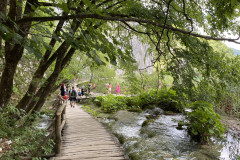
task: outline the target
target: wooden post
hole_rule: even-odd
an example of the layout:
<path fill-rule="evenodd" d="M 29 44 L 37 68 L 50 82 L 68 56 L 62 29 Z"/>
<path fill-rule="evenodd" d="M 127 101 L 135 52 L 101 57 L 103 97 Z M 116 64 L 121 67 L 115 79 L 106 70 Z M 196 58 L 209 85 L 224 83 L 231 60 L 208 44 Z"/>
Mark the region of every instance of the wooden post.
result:
<path fill-rule="evenodd" d="M 62 146 L 62 142 L 60 141 L 62 141 L 61 136 L 61 114 L 57 115 L 59 114 L 56 115 L 55 125 L 56 129 L 55 127 L 56 139 L 56 154 L 59 154 Z"/>
<path fill-rule="evenodd" d="M 63 127 L 64 127 L 66 120 L 66 114 L 65 116 L 66 110 L 66 104 L 62 104 L 64 105 L 61 105 L 61 107 L 59 107 L 56 113 L 55 126 L 56 143 L 56 154 L 60 154 L 61 149 L 62 147 L 62 143 L 61 132 Z"/>
<path fill-rule="evenodd" d="M 66 107 L 64 107 L 62 114 L 62 123 L 65 119 L 66 121 Z M 67 104 L 62 104 L 65 105 Z"/>

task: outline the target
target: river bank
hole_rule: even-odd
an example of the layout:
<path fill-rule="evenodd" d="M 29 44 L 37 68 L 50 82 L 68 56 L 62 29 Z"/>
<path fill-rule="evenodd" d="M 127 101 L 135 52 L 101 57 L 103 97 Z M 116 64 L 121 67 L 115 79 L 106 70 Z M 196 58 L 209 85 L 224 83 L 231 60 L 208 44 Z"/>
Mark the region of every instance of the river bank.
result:
<path fill-rule="evenodd" d="M 191 139 L 187 132 L 186 127 L 182 129 L 178 129 L 178 120 L 184 120 L 185 116 L 181 114 L 167 115 L 163 115 L 164 111 L 160 109 L 157 110 L 146 110 L 140 113 L 134 112 L 123 111 L 119 111 L 113 114 L 109 114 L 99 113 L 98 116 L 102 122 L 106 125 L 117 138 L 124 148 L 125 154 L 133 160 L 141 160 L 150 159 L 154 160 L 169 159 L 192 159 L 194 158 L 199 160 L 214 159 L 230 160 L 238 157 L 237 153 L 240 153 L 240 141 L 239 137 L 240 133 L 239 127 L 239 123 L 236 119 L 232 119 L 228 117 L 222 117 L 222 123 L 228 127 L 228 131 L 223 139 L 212 139 L 212 143 L 208 145 L 200 145 L 196 142 Z M 157 112 L 159 114 L 154 120 L 147 122 L 147 118 L 152 114 Z M 99 108 L 95 107 L 91 105 L 92 109 L 99 112 Z"/>

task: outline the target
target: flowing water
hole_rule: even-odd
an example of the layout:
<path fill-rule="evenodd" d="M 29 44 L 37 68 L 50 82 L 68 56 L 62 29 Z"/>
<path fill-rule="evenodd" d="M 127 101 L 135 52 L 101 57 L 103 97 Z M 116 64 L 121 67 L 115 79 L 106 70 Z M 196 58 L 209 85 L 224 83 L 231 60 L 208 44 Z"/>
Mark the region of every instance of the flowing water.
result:
<path fill-rule="evenodd" d="M 52 121 L 52 119 L 47 115 L 45 114 L 41 116 L 41 118 L 37 124 L 37 128 L 42 129 L 46 129 L 51 125 Z"/>
<path fill-rule="evenodd" d="M 185 119 L 184 115 L 162 115 L 158 116 L 155 120 L 142 127 L 142 123 L 146 120 L 146 116 L 149 115 L 149 111 L 145 111 L 141 113 L 136 113 L 125 111 L 120 111 L 115 114 L 110 116 L 111 117 L 102 121 L 109 126 L 113 133 L 117 136 L 119 140 L 122 144 L 127 155 L 133 160 L 213 160 L 217 159 L 226 160 L 235 160 L 240 154 L 240 138 L 236 136 L 230 132 L 227 133 L 225 138 L 221 140 L 212 139 L 213 144 L 207 145 L 200 145 L 195 142 L 191 140 L 185 128 L 181 130 L 177 130 L 178 123 L 177 121 Z"/>

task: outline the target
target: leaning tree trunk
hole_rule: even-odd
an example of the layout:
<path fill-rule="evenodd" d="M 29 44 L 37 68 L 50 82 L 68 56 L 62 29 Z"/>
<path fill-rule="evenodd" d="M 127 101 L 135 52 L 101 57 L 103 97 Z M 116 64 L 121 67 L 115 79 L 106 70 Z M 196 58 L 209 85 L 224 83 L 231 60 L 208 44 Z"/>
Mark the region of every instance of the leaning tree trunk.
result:
<path fill-rule="evenodd" d="M 0 3 L 0 13 L 2 13 L 4 15 L 8 14 L 7 13 L 7 1 L 9 0 L 1 0 Z M 0 31 L 0 51 L 1 51 L 3 47 L 1 46 L 3 46 L 2 43 L 2 34 Z M 0 21 L 1 24 L 3 22 L 1 18 Z M 1 54 L 0 56 L 2 56 Z"/>
<path fill-rule="evenodd" d="M 34 74 L 34 75 L 26 93 L 25 94 L 16 107 L 20 109 L 24 109 L 25 110 L 31 101 L 36 91 L 39 86 L 40 82 L 49 66 L 53 63 L 57 56 L 58 52 L 66 52 L 69 45 L 65 43 L 63 43 L 53 55 L 51 59 L 47 61 L 42 60 L 38 68 Z"/>
<path fill-rule="evenodd" d="M 0 97 L 0 106 L 1 108 L 5 108 L 9 102 L 10 101 L 13 89 L 13 81 L 18 62 L 19 62 L 23 54 L 24 47 L 14 41 L 12 38 L 9 42 L 5 43 L 5 61 L 6 61 L 4 69 L 2 75 L 0 83 L 0 89 L 3 94 Z M 14 25 L 12 22 L 8 22 L 10 23 L 7 23 L 9 28 L 13 31 L 19 34 L 23 38 L 27 37 L 28 34 L 27 34 L 31 27 L 31 22 L 28 22 L 23 25 L 19 25 L 19 30 L 14 29 Z M 21 15 L 17 15 L 17 13 L 20 13 L 16 1 L 10 1 L 10 9 L 8 17 L 12 20 L 13 20 L 17 19 L 21 17 Z M 28 13 L 33 12 L 36 7 L 32 7 L 33 3 L 37 3 L 37 0 L 31 0 L 31 3 L 29 2 L 30 0 L 26 2 L 26 5 L 24 14 L 28 16 Z M 30 15 L 33 16 L 33 14 Z"/>
<path fill-rule="evenodd" d="M 20 45 L 15 45 L 15 46 L 11 51 L 7 52 L 6 56 L 5 57 L 6 61 L 4 71 L 3 71 L 1 80 L 0 85 L 0 89 L 3 94 L 1 94 L 0 99 L 0 107 L 5 108 L 7 105 L 10 99 L 12 93 L 13 87 L 13 80 L 17 65 L 22 56 L 21 51 L 22 53 L 23 49 Z M 11 56 L 14 54 L 15 54 L 15 56 Z"/>
<path fill-rule="evenodd" d="M 59 63 L 61 62 L 56 62 L 56 65 L 54 70 L 52 74 L 51 75 L 40 89 L 36 95 L 36 97 L 40 97 L 38 99 L 38 101 L 32 101 L 29 106 L 26 110 L 26 112 L 30 112 L 31 111 L 36 112 L 34 111 L 39 111 L 45 102 L 47 97 L 51 93 L 58 78 L 58 77 L 63 69 L 68 63 L 71 59 L 71 58 L 75 52 L 76 49 L 72 48 L 68 51 L 68 52 L 66 56 L 65 57 L 63 56 L 61 64 Z M 34 109 L 33 107 L 34 105 Z"/>
<path fill-rule="evenodd" d="M 55 60 L 55 58 L 53 58 L 52 57 L 51 61 L 50 63 L 50 59 L 47 64 L 45 64 L 44 68 L 39 68 L 39 71 L 36 72 L 37 76 L 33 78 L 31 85 L 29 86 L 29 90 L 30 90 L 32 94 L 30 95 L 26 94 L 22 99 L 18 105 L 17 107 L 26 110 L 26 112 L 29 112 L 34 105 L 32 105 L 36 103 L 34 101 L 34 97 L 36 97 L 36 95 L 34 95 L 34 93 L 36 90 L 38 86 L 39 85 L 34 83 L 38 82 L 42 77 L 43 79 L 43 76 L 48 67 L 52 64 L 53 61 L 52 60 Z M 63 43 L 54 54 L 55 56 L 56 54 L 58 58 L 59 56 L 67 52 L 67 50 L 69 47 L 69 45 L 65 43 Z M 43 86 L 49 85 L 49 84 L 53 85 L 55 84 L 50 82 L 53 80 L 48 79 L 44 84 Z M 44 92 L 45 88 L 43 91 L 42 87 L 38 92 Z M 57 74 L 56 71 L 51 74 Z M 50 91 L 51 85 L 50 88 L 45 89 Z M 37 95 L 38 98 L 40 96 L 38 95 Z"/>
<path fill-rule="evenodd" d="M 32 107 L 34 102 L 32 102 L 36 91 L 39 86 L 40 82 L 44 75 L 44 74 L 49 67 L 55 60 L 57 58 L 58 54 L 65 53 L 66 53 L 70 45 L 65 42 L 67 41 L 64 41 L 60 46 L 54 53 L 50 58 L 51 52 L 52 51 L 47 50 L 45 53 L 43 58 L 36 72 L 35 72 L 31 82 L 28 88 L 28 90 L 18 104 L 17 107 L 23 109 L 27 111 L 29 110 L 29 104 L 31 109 Z M 61 29 L 64 23 L 64 22 L 62 19 L 58 24 L 55 31 L 55 34 L 59 34 L 58 33 Z M 76 22 L 76 20 L 75 20 L 71 27 L 74 32 L 76 31 L 79 26 L 81 22 Z M 53 47 L 56 43 L 56 41 L 53 37 L 52 40 L 50 42 L 50 46 L 52 46 Z M 76 24 L 76 25 L 73 24 L 77 23 Z"/>

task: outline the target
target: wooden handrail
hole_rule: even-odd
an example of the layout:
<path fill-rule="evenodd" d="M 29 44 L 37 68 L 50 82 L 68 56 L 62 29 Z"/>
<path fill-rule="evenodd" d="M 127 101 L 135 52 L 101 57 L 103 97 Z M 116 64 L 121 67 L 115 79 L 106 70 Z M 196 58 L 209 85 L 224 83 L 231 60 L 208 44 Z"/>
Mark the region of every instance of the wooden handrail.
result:
<path fill-rule="evenodd" d="M 61 105 L 57 110 L 56 113 L 57 116 L 61 115 L 66 106 L 66 104 Z"/>
<path fill-rule="evenodd" d="M 54 107 L 58 107 L 53 118 L 53 121 L 55 118 L 55 121 L 52 122 L 47 129 L 47 130 L 49 133 L 49 135 L 43 139 L 43 140 L 39 145 L 38 149 L 32 155 L 33 157 L 37 156 L 38 153 L 42 146 L 46 144 L 48 140 L 54 136 L 55 136 L 55 144 L 56 142 L 55 149 L 55 154 L 47 155 L 43 155 L 39 157 L 52 157 L 56 155 L 56 154 L 60 154 L 61 149 L 62 147 L 62 143 L 61 132 L 66 122 L 66 108 L 67 104 L 63 102 L 65 102 L 65 100 L 60 96 L 62 95 L 58 95 L 57 98 L 57 100 L 54 106 Z M 32 157 L 21 157 L 21 159 L 32 159 Z M 55 128 L 51 129 L 54 125 L 55 125 Z"/>
<path fill-rule="evenodd" d="M 66 108 L 67 104 L 66 103 L 64 104 L 58 108 L 57 113 L 56 111 L 55 127 L 56 144 L 56 154 L 60 154 L 60 153 L 62 146 L 62 141 L 61 132 L 66 122 Z"/>

